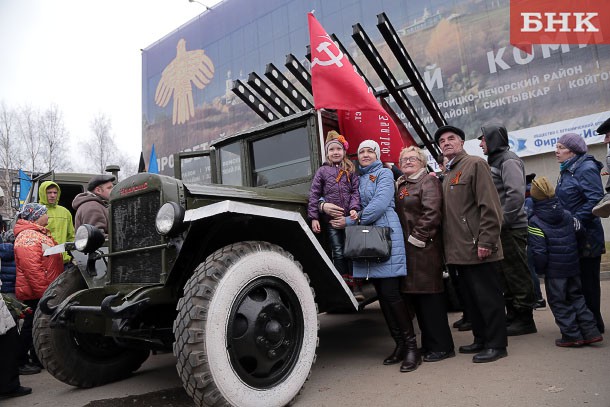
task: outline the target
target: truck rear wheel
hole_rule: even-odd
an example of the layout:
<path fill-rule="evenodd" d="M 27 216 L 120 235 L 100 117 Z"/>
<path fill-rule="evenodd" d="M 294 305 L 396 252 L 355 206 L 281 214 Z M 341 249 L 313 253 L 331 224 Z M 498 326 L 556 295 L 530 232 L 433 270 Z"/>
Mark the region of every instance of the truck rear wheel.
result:
<path fill-rule="evenodd" d="M 59 380 L 70 385 L 85 388 L 97 386 L 122 379 L 126 377 L 139 368 L 149 355 L 149 350 L 134 350 L 121 347 L 111 338 L 96 334 L 78 332 L 67 328 L 50 328 L 50 322 L 51 316 L 43 313 L 39 309 L 35 312 L 33 331 L 34 344 L 37 355 L 49 373 Z M 49 302 L 51 306 L 57 305 L 70 295 L 80 290 L 87 288 L 84 280 L 77 267 L 70 267 L 59 276 L 48 288 L 45 292 L 44 297 L 55 295 Z"/>
<path fill-rule="evenodd" d="M 270 243 L 253 241 L 233 244 L 218 250 L 199 265 L 185 287 L 177 308 L 179 313 L 174 323 L 174 353 L 177 358 L 177 369 L 186 390 L 198 406 L 232 405 L 237 406 L 283 406 L 289 404 L 298 394 L 309 375 L 315 356 L 318 338 L 317 306 L 307 277 L 292 256 L 279 247 Z"/>

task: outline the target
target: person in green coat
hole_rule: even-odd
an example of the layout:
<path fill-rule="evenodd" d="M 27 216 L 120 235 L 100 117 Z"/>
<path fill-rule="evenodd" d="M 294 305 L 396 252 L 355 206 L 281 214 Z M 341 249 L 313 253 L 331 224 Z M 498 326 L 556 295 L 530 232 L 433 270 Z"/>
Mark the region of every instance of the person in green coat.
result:
<path fill-rule="evenodd" d="M 61 191 L 59 185 L 52 181 L 44 181 L 39 187 L 38 195 L 40 203 L 46 206 L 49 219 L 47 228 L 49 229 L 54 240 L 59 244 L 74 241 L 74 234 L 75 232 L 72 215 L 68 209 L 59 204 Z M 72 260 L 68 252 L 63 252 L 63 258 L 64 264 L 68 263 Z"/>

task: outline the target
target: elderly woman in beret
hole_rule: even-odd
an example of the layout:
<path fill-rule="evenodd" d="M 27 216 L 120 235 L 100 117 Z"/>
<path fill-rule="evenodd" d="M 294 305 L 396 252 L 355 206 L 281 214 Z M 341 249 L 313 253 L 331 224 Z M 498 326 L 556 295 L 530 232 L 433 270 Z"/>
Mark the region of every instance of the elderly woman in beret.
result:
<path fill-rule="evenodd" d="M 441 230 L 442 208 L 442 193 L 441 182 L 437 177 L 428 175 L 427 166 L 427 157 L 423 150 L 413 145 L 401 150 L 399 164 L 403 174 L 396 182 L 397 188 L 395 193 L 396 209 L 401 223 L 405 241 L 408 274 L 403 278 L 401 290 L 413 305 L 421 332 L 422 349 L 425 362 L 434 362 L 455 356 L 454 345 L 448 322 L 442 277 L 443 269 L 443 251 Z"/>

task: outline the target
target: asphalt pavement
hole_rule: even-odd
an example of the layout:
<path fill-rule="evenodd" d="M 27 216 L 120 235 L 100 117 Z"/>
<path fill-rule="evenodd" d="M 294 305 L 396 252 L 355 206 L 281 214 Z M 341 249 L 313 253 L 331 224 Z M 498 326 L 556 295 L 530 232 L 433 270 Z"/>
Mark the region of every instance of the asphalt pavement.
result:
<path fill-rule="evenodd" d="M 381 362 L 393 346 L 376 302 L 360 313 L 343 315 L 320 315 L 320 346 L 311 376 L 294 406 L 396 406 L 457 407 L 488 406 L 527 407 L 532 406 L 571 407 L 575 406 L 610 407 L 610 335 L 603 343 L 576 349 L 555 347 L 554 340 L 560 336 L 549 308 L 534 311 L 539 333 L 509 338 L 508 357 L 490 364 L 472 364 L 470 355 L 457 354 L 454 358 L 435 363 L 424 363 L 413 373 L 400 373 L 398 365 L 384 367 Z M 184 407 L 193 405 L 182 388 L 174 367 L 174 357 L 170 354 L 154 355 L 130 379 L 92 389 L 77 389 L 57 381 L 45 371 L 38 375 L 22 376 L 22 384 L 33 388 L 33 394 L 0 404 L 15 407 L 50 406 L 77 407 L 144 407 L 161 406 Z M 606 280 L 602 282 L 602 312 L 610 322 L 610 281 Z M 471 343 L 472 333 L 453 330 L 456 347 Z M 460 313 L 450 313 L 450 323 L 460 318 Z"/>

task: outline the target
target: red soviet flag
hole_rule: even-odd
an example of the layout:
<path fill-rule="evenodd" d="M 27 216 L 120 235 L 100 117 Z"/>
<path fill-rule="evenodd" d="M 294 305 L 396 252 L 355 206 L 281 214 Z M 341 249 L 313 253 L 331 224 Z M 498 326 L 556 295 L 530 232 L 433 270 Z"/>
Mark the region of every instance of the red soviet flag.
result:
<path fill-rule="evenodd" d="M 368 88 L 363 78 L 358 75 L 346 56 L 340 50 L 313 15 L 308 12 L 311 52 L 311 78 L 315 109 L 327 108 L 337 110 L 341 132 L 350 142 L 349 154 L 356 154 L 358 146 L 362 140 L 371 139 L 377 141 L 380 146 L 382 161 L 398 163 L 398 157 L 403 145 L 399 130 L 389 114 L 384 110 L 375 97 L 372 90 Z"/>

